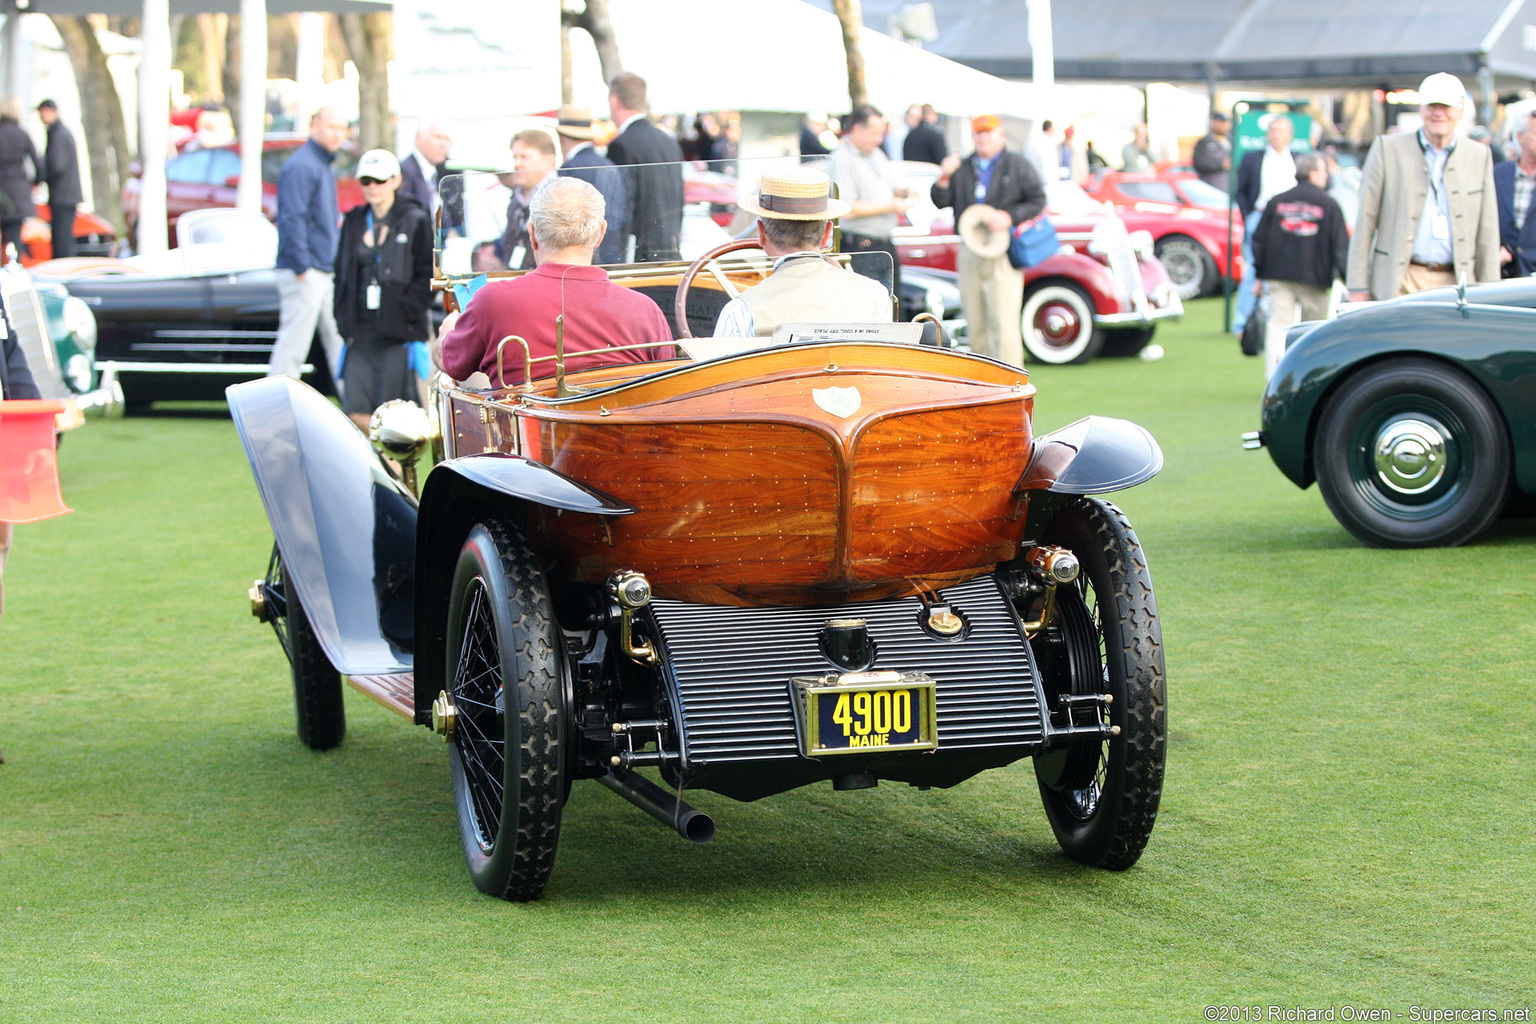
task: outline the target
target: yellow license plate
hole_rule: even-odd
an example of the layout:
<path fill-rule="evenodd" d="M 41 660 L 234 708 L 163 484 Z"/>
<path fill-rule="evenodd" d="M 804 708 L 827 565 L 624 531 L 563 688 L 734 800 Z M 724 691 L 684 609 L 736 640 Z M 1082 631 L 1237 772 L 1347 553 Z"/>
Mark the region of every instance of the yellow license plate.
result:
<path fill-rule="evenodd" d="M 810 757 L 840 754 L 931 750 L 937 747 L 935 723 L 935 683 L 926 673 L 858 672 L 833 676 L 796 678 L 793 682 L 802 753 Z"/>

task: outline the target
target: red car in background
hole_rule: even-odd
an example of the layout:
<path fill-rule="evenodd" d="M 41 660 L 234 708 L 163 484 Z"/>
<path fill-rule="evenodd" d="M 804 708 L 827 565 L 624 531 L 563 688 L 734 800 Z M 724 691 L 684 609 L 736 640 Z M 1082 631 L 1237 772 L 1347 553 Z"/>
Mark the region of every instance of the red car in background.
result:
<path fill-rule="evenodd" d="M 83 257 L 107 257 L 113 255 L 118 236 L 112 225 L 103 218 L 91 211 L 80 209 L 76 214 L 73 228 L 75 239 L 76 255 Z M 24 221 L 22 231 L 22 250 L 18 255 L 20 262 L 26 267 L 52 259 L 51 209 L 46 203 L 38 202 L 36 206 L 36 215 Z"/>
<path fill-rule="evenodd" d="M 167 161 L 165 168 L 167 187 L 167 216 L 170 245 L 176 244 L 176 221 L 183 213 L 193 210 L 235 206 L 240 173 L 240 145 L 234 143 L 223 146 L 188 149 Z M 269 220 L 276 217 L 276 179 L 283 164 L 307 139 L 302 135 L 267 136 L 264 141 L 261 165 L 263 210 Z M 355 177 L 357 155 L 345 147 L 336 154 L 331 166 L 337 180 L 339 208 L 344 211 L 363 203 L 361 188 Z M 131 236 L 135 236 L 142 179 L 134 177 L 124 185 L 122 201 Z"/>
<path fill-rule="evenodd" d="M 1131 230 L 1147 230 L 1153 237 L 1155 251 L 1185 300 L 1218 291 L 1228 268 L 1228 195 L 1186 170 L 1167 170 L 1156 172 L 1105 171 L 1087 181 L 1085 191 L 1094 198 L 1113 204 Z M 1230 243 L 1233 281 L 1240 279 L 1242 271 L 1241 250 L 1244 235 L 1241 218 L 1234 215 Z"/>
<path fill-rule="evenodd" d="M 1027 358 L 1046 363 L 1085 363 L 1097 355 L 1134 355 L 1148 346 L 1159 320 L 1182 316 L 1183 303 L 1144 233 L 1129 231 L 1126 222 L 1069 181 L 1048 184 L 1048 212 L 1063 245 L 1059 253 L 1023 272 L 1025 284 L 1021 326 Z M 954 232 L 952 211 L 934 207 L 927 197 L 939 170 L 932 164 L 899 163 L 898 174 L 918 201 L 907 214 L 908 225 L 898 227 L 893 236 L 903 264 L 954 271 L 960 239 Z"/>

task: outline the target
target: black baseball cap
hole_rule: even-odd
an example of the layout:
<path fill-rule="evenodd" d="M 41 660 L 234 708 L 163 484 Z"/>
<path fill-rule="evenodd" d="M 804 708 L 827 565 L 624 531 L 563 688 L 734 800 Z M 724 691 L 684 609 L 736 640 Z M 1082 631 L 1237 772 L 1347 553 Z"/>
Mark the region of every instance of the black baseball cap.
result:
<path fill-rule="evenodd" d="M 57 110 L 57 104 L 51 99 L 45 99 L 39 103 L 36 109 L 40 111 L 45 109 L 50 110 Z"/>

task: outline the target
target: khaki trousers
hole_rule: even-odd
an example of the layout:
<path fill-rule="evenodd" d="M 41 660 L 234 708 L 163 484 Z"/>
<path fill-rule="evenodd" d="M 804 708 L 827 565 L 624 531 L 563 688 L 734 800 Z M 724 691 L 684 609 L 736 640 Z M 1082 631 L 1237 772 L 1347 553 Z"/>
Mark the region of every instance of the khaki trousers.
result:
<path fill-rule="evenodd" d="M 1457 283 L 1453 271 L 1436 271 L 1410 263 L 1406 269 L 1398 294 L 1403 295 L 1434 288 L 1453 286 Z"/>
<path fill-rule="evenodd" d="M 1017 366 L 1023 366 L 1023 350 L 1020 321 L 1023 291 L 1023 272 L 1011 266 L 1005 255 L 991 258 L 978 256 L 961 245 L 957 257 L 957 268 L 964 312 L 967 321 L 968 341 L 972 351 Z"/>
<path fill-rule="evenodd" d="M 1270 301 L 1270 313 L 1265 336 L 1265 375 L 1267 380 L 1285 351 L 1285 339 L 1288 328 L 1301 321 L 1320 320 L 1327 317 L 1331 289 L 1303 283 L 1268 279 L 1265 283 Z"/>

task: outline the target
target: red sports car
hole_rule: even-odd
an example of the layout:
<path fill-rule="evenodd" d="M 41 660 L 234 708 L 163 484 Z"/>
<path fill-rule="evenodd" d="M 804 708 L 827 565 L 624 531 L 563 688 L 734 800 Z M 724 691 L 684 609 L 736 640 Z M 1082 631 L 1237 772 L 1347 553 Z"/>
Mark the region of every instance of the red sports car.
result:
<path fill-rule="evenodd" d="M 1023 338 L 1027 357 L 1045 363 L 1083 363 L 1098 355 L 1133 355 L 1148 346 L 1158 321 L 1182 315 L 1182 300 L 1161 263 L 1153 256 L 1151 239 L 1141 232 L 1126 230 L 1130 226 L 1071 182 L 1050 183 L 1048 211 L 1064 248 L 1042 263 L 1024 271 Z M 930 164 L 902 163 L 897 170 L 918 201 L 894 236 L 903 264 L 954 271 L 960 239 L 954 232 L 951 210 L 935 208 L 927 198 L 938 168 Z"/>
<path fill-rule="evenodd" d="M 1088 181 L 1084 190 L 1095 198 L 1113 204 L 1131 230 L 1147 230 L 1153 237 L 1155 250 L 1184 299 L 1217 292 L 1228 267 L 1228 196 L 1187 171 L 1168 170 L 1152 173 L 1106 171 Z M 1230 241 L 1233 281 L 1242 277 L 1241 247 L 1244 233 L 1240 217 L 1234 215 Z"/>
<path fill-rule="evenodd" d="M 192 210 L 235 206 L 240 173 L 240 148 L 238 142 L 223 146 L 187 150 L 166 162 L 167 214 L 170 244 L 176 245 L 176 220 L 184 213 Z M 282 165 L 307 139 L 303 135 L 269 136 L 264 140 L 261 164 L 263 210 L 269 219 L 276 219 L 276 180 Z M 355 176 L 357 155 L 344 147 L 337 154 L 331 166 L 337 181 L 339 206 L 343 212 L 363 202 L 361 187 Z M 141 179 L 135 176 L 125 184 L 122 196 L 123 209 L 132 235 L 136 235 Z"/>
<path fill-rule="evenodd" d="M 112 255 L 117 239 L 116 231 L 108 221 L 93 212 L 81 209 L 76 212 L 74 228 L 76 255 L 84 257 L 103 257 Z M 36 216 L 25 220 L 22 230 L 22 250 L 18 255 L 22 265 L 29 266 L 52 259 L 51 208 L 45 203 L 37 203 Z"/>

